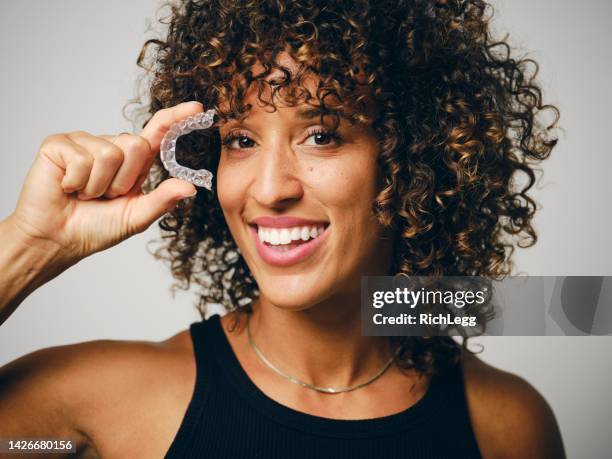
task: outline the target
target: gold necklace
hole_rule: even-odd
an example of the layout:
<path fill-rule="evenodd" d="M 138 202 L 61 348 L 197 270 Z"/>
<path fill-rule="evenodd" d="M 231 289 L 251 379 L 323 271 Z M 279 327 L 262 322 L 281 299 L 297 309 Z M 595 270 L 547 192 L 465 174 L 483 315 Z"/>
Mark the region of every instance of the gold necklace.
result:
<path fill-rule="evenodd" d="M 270 362 L 263 354 L 256 345 L 252 337 L 250 326 L 250 314 L 247 321 L 247 331 L 249 342 L 259 359 L 267 366 L 283 377 L 294 383 L 306 388 L 321 392 L 333 394 L 352 391 L 368 385 L 380 377 L 390 366 L 401 350 L 401 346 L 398 346 L 398 348 L 391 359 L 372 377 L 366 381 L 355 385 L 343 388 L 323 387 L 317 386 L 300 380 L 285 373 Z"/>

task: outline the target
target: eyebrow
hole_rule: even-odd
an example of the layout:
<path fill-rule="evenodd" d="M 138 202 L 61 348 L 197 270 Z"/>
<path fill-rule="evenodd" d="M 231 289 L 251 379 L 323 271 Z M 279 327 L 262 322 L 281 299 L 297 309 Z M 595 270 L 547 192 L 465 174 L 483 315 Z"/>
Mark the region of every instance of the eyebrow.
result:
<path fill-rule="evenodd" d="M 298 111 L 297 116 L 300 118 L 306 119 L 310 119 L 318 117 L 324 112 L 320 107 L 313 107 L 315 108 L 301 109 Z"/>
<path fill-rule="evenodd" d="M 312 119 L 318 117 L 326 111 L 319 107 L 313 107 L 311 108 L 304 108 L 297 111 L 297 117 L 303 119 Z M 228 121 L 233 121 L 242 122 L 246 119 L 247 115 L 245 114 L 241 117 L 236 117 L 232 116 L 228 117 Z"/>

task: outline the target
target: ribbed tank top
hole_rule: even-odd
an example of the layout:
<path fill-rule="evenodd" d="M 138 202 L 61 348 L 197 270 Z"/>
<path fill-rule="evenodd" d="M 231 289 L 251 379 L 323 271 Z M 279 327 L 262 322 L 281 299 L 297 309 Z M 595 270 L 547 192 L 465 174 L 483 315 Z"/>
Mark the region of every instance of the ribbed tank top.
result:
<path fill-rule="evenodd" d="M 457 366 L 441 375 L 433 376 L 424 396 L 409 408 L 398 413 L 382 417 L 357 420 L 344 420 L 321 417 L 297 411 L 270 398 L 254 384 L 239 362 L 223 330 L 219 315 L 215 314 L 207 319 L 190 325 L 196 364 L 196 379 L 192 397 L 178 431 L 165 457 L 169 459 L 200 458 L 317 459 L 396 458 L 408 459 L 481 458 L 468 413 L 461 366 Z"/>

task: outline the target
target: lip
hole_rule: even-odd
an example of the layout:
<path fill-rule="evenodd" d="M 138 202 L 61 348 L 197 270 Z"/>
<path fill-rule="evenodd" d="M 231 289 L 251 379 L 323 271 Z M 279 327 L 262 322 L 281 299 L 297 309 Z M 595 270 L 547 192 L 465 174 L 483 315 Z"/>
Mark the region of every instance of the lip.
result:
<path fill-rule="evenodd" d="M 326 238 L 331 226 L 328 223 L 323 232 L 317 237 L 295 247 L 295 248 L 283 251 L 279 251 L 267 245 L 260 241 L 257 233 L 257 229 L 252 225 L 247 225 L 251 234 L 258 253 L 263 260 L 267 263 L 274 266 L 284 267 L 296 264 L 306 259 L 322 245 Z"/>
<path fill-rule="evenodd" d="M 298 217 L 290 216 L 270 217 L 272 216 L 261 216 L 263 217 L 258 217 L 249 222 L 250 225 L 254 224 L 258 226 L 280 228 L 287 228 L 297 226 L 328 225 L 328 221 L 311 220 Z"/>

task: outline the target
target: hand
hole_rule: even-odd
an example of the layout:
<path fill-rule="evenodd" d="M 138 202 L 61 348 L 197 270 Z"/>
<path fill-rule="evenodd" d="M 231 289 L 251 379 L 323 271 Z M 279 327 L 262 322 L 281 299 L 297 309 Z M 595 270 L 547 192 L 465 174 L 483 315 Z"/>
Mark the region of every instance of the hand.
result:
<path fill-rule="evenodd" d="M 187 102 L 156 112 L 140 135 L 123 134 L 116 136 L 101 135 L 97 136 L 81 131 L 51 135 L 44 140 L 23 185 L 16 209 L 8 218 L 28 240 L 57 246 L 73 264 L 89 255 L 110 247 L 137 233 L 144 231 L 157 219 L 174 208 L 178 201 L 195 193 L 196 187 L 189 182 L 175 178 L 168 178 L 149 194 L 143 194 L 141 187 L 159 150 L 162 138 L 173 123 L 202 111 L 202 104 Z"/>

